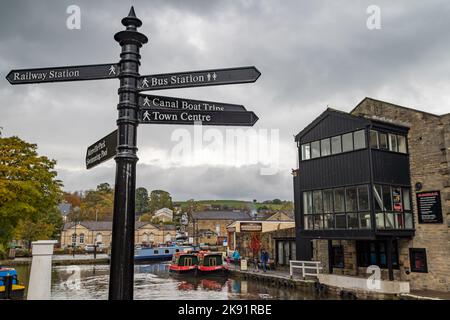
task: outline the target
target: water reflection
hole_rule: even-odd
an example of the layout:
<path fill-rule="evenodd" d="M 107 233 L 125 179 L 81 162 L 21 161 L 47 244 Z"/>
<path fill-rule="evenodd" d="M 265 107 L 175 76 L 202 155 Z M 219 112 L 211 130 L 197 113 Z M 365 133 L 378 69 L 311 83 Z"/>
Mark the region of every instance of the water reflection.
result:
<path fill-rule="evenodd" d="M 266 284 L 252 280 L 244 280 L 229 278 L 221 276 L 208 276 L 196 277 L 192 275 L 173 275 L 168 272 L 169 263 L 155 263 L 157 264 L 135 265 L 135 286 L 134 295 L 135 299 L 155 300 L 159 299 L 180 300 L 196 299 L 202 300 L 238 299 L 323 299 L 328 297 L 320 297 L 311 292 L 306 292 L 285 288 L 270 287 Z M 108 299 L 109 265 L 81 265 L 79 266 L 53 266 L 52 271 L 52 299 L 74 300 L 93 299 Z M 27 273 L 24 267 L 20 272 Z M 23 282 L 28 283 L 26 278 Z"/>

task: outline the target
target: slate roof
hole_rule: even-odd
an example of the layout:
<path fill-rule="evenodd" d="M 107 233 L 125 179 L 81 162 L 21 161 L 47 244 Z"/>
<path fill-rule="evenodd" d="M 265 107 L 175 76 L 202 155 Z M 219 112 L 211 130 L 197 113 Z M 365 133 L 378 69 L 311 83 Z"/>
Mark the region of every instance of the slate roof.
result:
<path fill-rule="evenodd" d="M 252 220 L 252 218 L 248 213 L 241 211 L 202 211 L 193 213 L 194 220 L 231 220 L 235 221 L 240 220 Z"/>

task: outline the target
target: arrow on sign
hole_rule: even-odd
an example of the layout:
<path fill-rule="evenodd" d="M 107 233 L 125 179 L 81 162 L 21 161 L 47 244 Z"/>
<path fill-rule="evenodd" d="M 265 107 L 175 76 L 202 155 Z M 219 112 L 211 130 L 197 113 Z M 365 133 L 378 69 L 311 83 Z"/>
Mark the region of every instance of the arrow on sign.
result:
<path fill-rule="evenodd" d="M 250 67 L 245 67 L 222 69 L 195 71 L 142 76 L 138 78 L 138 91 L 155 90 L 163 89 L 180 88 L 203 86 L 223 85 L 255 82 L 261 74 L 254 66 Z"/>
<path fill-rule="evenodd" d="M 116 62 L 111 64 L 84 65 L 78 66 L 55 67 L 31 69 L 11 70 L 6 77 L 6 78 L 12 85 L 19 84 L 52 82 L 67 81 L 90 80 L 117 78 L 119 74 L 119 66 Z"/>
<path fill-rule="evenodd" d="M 212 125 L 235 126 L 253 126 L 259 118 L 253 112 L 245 111 L 231 111 L 227 112 L 213 111 L 201 111 L 179 110 L 153 109 L 144 108 L 139 110 L 138 118 L 140 123 L 176 124 L 194 125 L 197 122 L 202 122 L 202 125 Z"/>
<path fill-rule="evenodd" d="M 230 104 L 218 102 L 205 101 L 195 100 L 180 98 L 159 96 L 153 95 L 149 95 L 139 94 L 139 106 L 143 108 L 153 108 L 172 109 L 179 110 L 202 111 L 221 111 L 225 112 L 232 111 L 246 111 L 245 107 L 241 105 Z"/>
<path fill-rule="evenodd" d="M 88 147 L 86 155 L 86 168 L 89 169 L 99 164 L 108 160 L 116 155 L 117 144 L 118 138 L 117 129 L 105 137 L 101 139 L 92 145 Z"/>

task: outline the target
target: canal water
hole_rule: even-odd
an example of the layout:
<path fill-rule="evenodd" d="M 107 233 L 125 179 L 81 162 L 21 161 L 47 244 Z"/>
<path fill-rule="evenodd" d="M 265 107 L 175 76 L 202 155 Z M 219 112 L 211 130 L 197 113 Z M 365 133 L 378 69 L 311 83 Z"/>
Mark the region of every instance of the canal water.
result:
<path fill-rule="evenodd" d="M 261 299 L 294 299 L 298 300 L 311 299 L 335 299 L 324 295 L 319 296 L 313 292 L 305 292 L 293 289 L 272 287 L 254 280 L 235 279 L 230 277 L 208 276 L 199 277 L 169 274 L 168 269 L 169 263 L 155 263 L 157 264 L 135 265 L 135 272 L 134 298 L 138 300 L 155 300 L 159 299 L 176 300 L 187 300 L 191 299 L 206 300 L 228 299 L 232 300 Z M 51 299 L 62 300 L 108 299 L 109 265 L 77 265 L 75 266 L 52 266 L 52 286 Z M 19 276 L 19 280 L 28 285 L 30 266 L 16 266 Z"/>

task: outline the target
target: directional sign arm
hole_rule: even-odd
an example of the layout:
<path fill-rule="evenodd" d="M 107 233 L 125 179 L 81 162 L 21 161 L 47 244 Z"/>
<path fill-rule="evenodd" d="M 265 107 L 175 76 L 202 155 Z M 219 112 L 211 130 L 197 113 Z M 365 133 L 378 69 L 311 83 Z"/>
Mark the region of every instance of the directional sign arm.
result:
<path fill-rule="evenodd" d="M 171 124 L 188 125 L 193 125 L 198 122 L 202 122 L 202 125 L 212 125 L 235 126 L 252 126 L 257 122 L 258 118 L 254 112 L 244 111 L 231 111 L 227 112 L 209 111 L 165 110 L 167 109 L 157 109 L 143 108 L 139 110 L 139 122 L 142 123 Z"/>
<path fill-rule="evenodd" d="M 166 89 L 205 86 L 223 85 L 255 82 L 261 74 L 253 65 L 249 67 L 244 67 L 221 69 L 215 69 L 196 71 L 192 71 L 177 73 L 158 74 L 154 75 L 142 76 L 138 79 L 138 90 L 141 91 Z"/>
<path fill-rule="evenodd" d="M 86 65 L 74 66 L 53 67 L 45 68 L 25 69 L 15 70 L 11 70 L 5 78 L 13 85 L 20 84 L 40 83 L 68 81 L 91 80 L 117 78 L 120 72 L 118 63 L 113 63 L 109 64 Z"/>
<path fill-rule="evenodd" d="M 246 111 L 245 107 L 241 105 L 231 104 L 219 102 L 206 101 L 172 97 L 160 96 L 153 95 L 139 94 L 139 106 L 142 108 L 169 109 L 180 110 L 203 111 L 219 111 L 223 112 L 234 111 Z"/>

